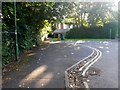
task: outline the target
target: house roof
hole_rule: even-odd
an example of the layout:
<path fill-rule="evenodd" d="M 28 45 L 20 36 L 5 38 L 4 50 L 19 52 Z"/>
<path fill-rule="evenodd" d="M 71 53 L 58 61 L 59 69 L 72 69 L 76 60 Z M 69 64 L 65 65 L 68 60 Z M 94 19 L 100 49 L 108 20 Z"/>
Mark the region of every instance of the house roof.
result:
<path fill-rule="evenodd" d="M 56 34 L 61 33 L 65 33 L 71 29 L 57 29 L 52 33 Z"/>

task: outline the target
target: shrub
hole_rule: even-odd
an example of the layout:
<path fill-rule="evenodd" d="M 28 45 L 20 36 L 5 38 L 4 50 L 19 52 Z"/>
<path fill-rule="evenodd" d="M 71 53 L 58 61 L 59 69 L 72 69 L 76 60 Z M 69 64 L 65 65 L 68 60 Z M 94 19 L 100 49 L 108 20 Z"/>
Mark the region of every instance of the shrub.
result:
<path fill-rule="evenodd" d="M 112 38 L 112 39 L 116 37 L 117 31 L 117 23 L 115 22 L 109 22 L 111 23 L 107 23 L 104 27 L 92 27 L 88 28 L 86 27 L 78 28 L 74 28 L 72 29 L 66 33 L 66 38 L 94 38 L 96 39 L 107 38 L 105 39 L 109 38 L 107 39 L 111 38 Z"/>

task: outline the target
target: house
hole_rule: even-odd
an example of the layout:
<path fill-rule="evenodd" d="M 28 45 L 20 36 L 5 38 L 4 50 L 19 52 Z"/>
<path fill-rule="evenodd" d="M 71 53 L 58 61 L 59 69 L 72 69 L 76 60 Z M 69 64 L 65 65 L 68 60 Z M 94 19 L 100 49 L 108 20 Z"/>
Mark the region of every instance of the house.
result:
<path fill-rule="evenodd" d="M 53 33 L 55 38 L 55 34 L 56 35 L 58 36 L 58 40 L 64 40 L 64 35 L 65 37 L 66 32 L 70 30 L 69 26 L 65 24 L 60 23 L 59 25 L 58 23 L 58 29 L 56 29 Z"/>

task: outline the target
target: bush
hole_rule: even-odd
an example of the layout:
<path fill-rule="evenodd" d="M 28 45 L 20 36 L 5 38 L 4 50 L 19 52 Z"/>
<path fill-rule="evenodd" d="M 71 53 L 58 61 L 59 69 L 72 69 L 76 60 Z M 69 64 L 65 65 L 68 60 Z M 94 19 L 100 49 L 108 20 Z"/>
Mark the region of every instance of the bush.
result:
<path fill-rule="evenodd" d="M 49 17 L 45 14 L 47 13 L 40 13 L 35 11 L 37 10 L 34 10 L 34 7 L 32 3 L 16 3 L 16 12 L 17 30 L 17 38 L 19 50 L 19 55 L 21 55 L 24 51 L 29 50 L 34 47 L 32 46 L 35 45 L 39 45 L 39 43 L 45 39 L 50 31 L 52 26 L 49 20 L 47 20 L 46 16 Z M 3 5 L 2 9 L 2 17 L 3 15 L 2 22 L 2 66 L 4 66 L 15 60 L 15 48 L 16 50 L 15 43 L 15 23 L 14 6 L 14 2 L 5 2 L 1 4 Z M 41 6 L 40 10 L 44 10 Z M 41 16 L 41 15 L 45 16 L 44 18 L 39 16 Z M 45 3 L 41 3 L 42 5 Z M 39 15 L 38 17 L 35 15 Z"/>
<path fill-rule="evenodd" d="M 45 40 L 45 37 L 46 39 L 48 35 L 49 34 L 47 33 L 52 31 L 51 26 L 51 25 L 48 21 L 44 20 L 46 21 L 43 21 L 44 25 L 43 27 L 38 30 L 39 31 L 34 30 L 34 27 L 27 25 L 18 26 L 18 30 L 17 28 L 18 34 L 18 42 L 19 50 L 19 54 L 23 53 L 24 50 L 29 50 L 34 47 L 33 46 L 33 45 L 37 45 L 41 43 L 41 41 Z M 14 28 L 13 31 L 12 29 L 13 33 L 10 33 L 10 31 L 7 33 L 3 33 L 2 36 L 2 65 L 5 66 L 5 65 L 10 63 L 10 62 L 15 60 L 15 39 Z M 3 30 L 4 32 L 10 30 L 8 29 L 3 28 Z"/>
<path fill-rule="evenodd" d="M 66 34 L 66 38 L 78 38 L 76 39 L 81 38 L 89 38 L 102 39 L 106 39 L 104 38 L 109 39 L 110 38 L 114 39 L 116 37 L 117 31 L 117 23 L 115 22 L 109 22 L 111 23 L 107 23 L 104 27 L 92 27 L 88 28 L 84 27 L 80 28 L 74 28 L 67 32 Z"/>

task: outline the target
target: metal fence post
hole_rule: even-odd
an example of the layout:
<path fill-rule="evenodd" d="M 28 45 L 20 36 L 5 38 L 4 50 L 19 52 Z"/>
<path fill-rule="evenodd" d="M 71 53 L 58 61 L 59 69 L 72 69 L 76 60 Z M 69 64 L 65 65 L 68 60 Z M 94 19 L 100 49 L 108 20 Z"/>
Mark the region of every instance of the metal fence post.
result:
<path fill-rule="evenodd" d="M 17 62 L 19 55 L 18 49 L 19 51 L 18 47 L 17 36 L 17 27 L 16 14 L 16 4 L 15 0 L 14 1 L 14 9 L 15 21 L 15 57 Z"/>

